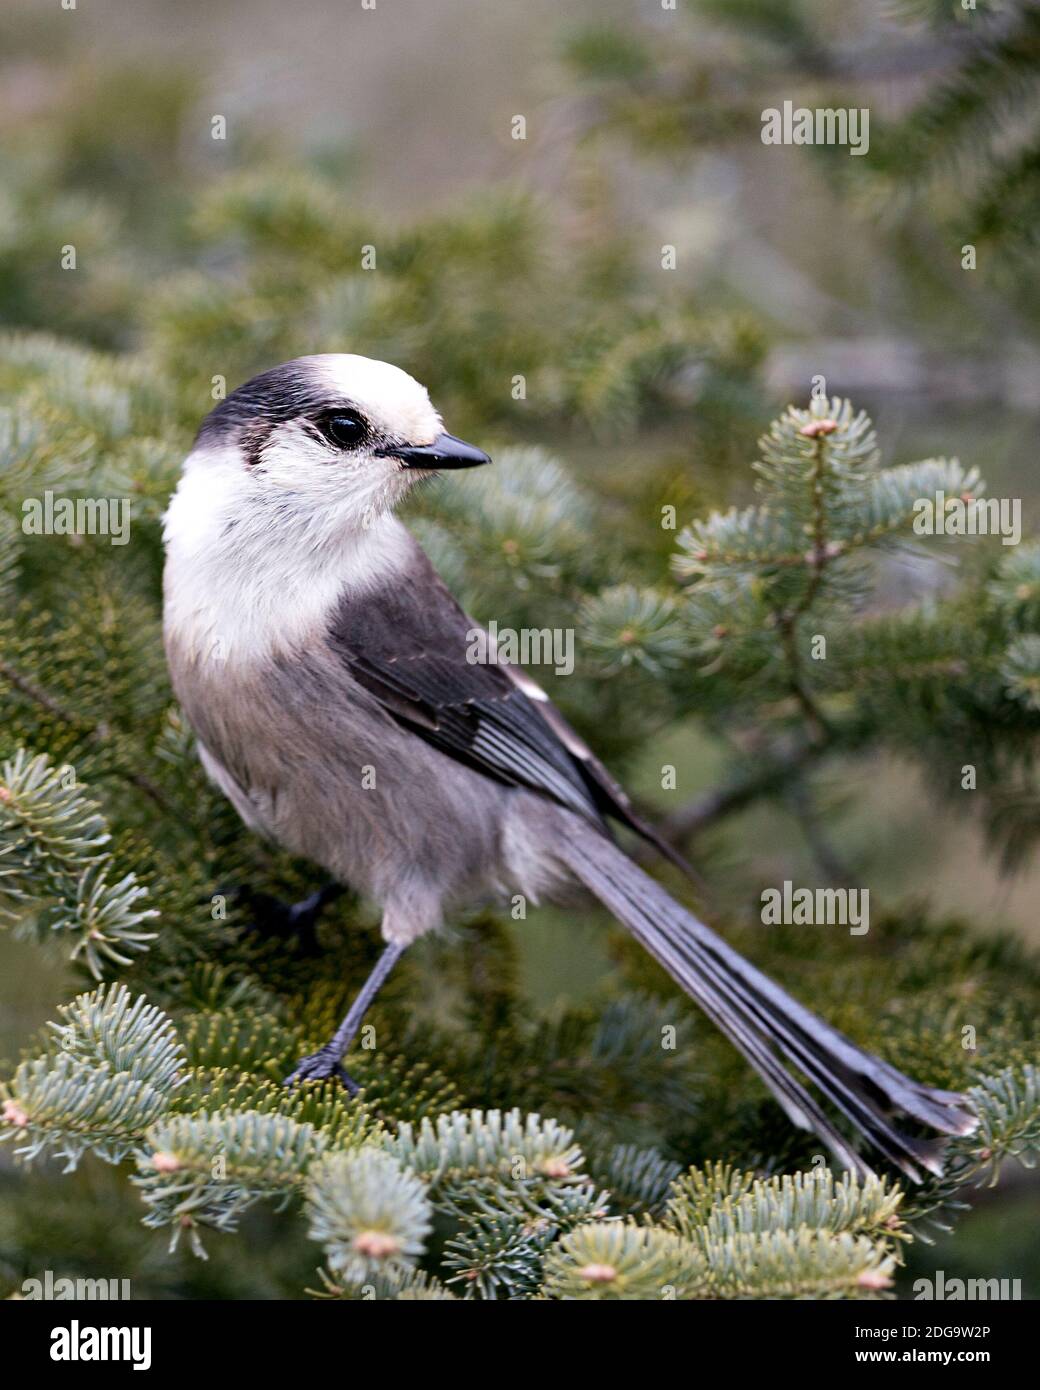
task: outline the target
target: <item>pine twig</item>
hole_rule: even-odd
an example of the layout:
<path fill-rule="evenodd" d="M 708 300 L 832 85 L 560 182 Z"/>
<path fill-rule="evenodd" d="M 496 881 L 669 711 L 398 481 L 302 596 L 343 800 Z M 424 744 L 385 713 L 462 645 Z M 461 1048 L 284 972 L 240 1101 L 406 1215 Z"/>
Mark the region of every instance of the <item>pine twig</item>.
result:
<path fill-rule="evenodd" d="M 99 725 L 93 724 L 67 709 L 45 691 L 0 658 L 0 676 L 15 688 L 54 717 L 74 729 L 78 730 L 93 743 L 103 746 L 111 740 L 112 735 Z M 170 801 L 163 790 L 150 777 L 114 762 L 111 767 L 117 775 L 146 795 L 167 815 L 181 819 L 184 813 Z"/>

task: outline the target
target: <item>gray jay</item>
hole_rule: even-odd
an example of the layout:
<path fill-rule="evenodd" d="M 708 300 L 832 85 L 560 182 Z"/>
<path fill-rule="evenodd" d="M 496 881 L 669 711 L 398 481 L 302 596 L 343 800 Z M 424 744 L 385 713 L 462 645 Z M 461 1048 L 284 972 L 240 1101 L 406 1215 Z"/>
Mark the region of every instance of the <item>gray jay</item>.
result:
<path fill-rule="evenodd" d="M 328 354 L 302 358 L 264 372 L 228 395 L 204 420 L 165 517 L 164 631 L 173 687 L 195 732 L 204 769 L 250 827 L 370 897 L 382 908 L 383 955 L 334 1037 L 287 1079 L 346 1077 L 341 1061 L 380 985 L 407 946 L 457 908 L 518 891 L 533 901 L 582 884 L 616 916 L 747 1058 L 795 1125 L 814 1132 L 846 1168 L 870 1172 L 819 1102 L 823 1097 L 883 1155 L 916 1181 L 920 1168 L 941 1172 L 940 1146 L 897 1127 L 897 1114 L 946 1135 L 969 1133 L 976 1123 L 964 1096 L 919 1084 L 856 1046 L 771 981 L 680 905 L 614 843 L 607 822 L 625 825 L 669 852 L 540 689 L 514 666 L 466 660 L 474 627 L 393 510 L 417 482 L 441 471 L 489 463 L 487 455 L 447 433 L 424 388 L 398 367 L 354 355 Z"/>

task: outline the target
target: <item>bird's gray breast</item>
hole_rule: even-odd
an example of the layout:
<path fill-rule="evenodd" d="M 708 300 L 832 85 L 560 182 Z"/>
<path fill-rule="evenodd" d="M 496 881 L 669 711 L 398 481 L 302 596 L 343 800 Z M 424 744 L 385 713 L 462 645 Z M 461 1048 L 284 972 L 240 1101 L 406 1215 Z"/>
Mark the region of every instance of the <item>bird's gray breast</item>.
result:
<path fill-rule="evenodd" d="M 496 879 L 508 793 L 506 789 L 432 747 L 392 715 L 373 692 L 356 680 L 338 647 L 327 636 L 297 651 L 238 668 L 233 661 L 181 670 L 174 684 L 200 741 L 207 770 L 250 826 L 293 852 L 320 863 L 338 877 L 381 900 L 408 876 L 447 897 L 464 897 Z M 375 641 L 385 643 L 390 637 L 376 616 L 386 608 L 345 594 L 329 618 L 341 630 L 352 612 L 355 632 L 371 631 Z"/>

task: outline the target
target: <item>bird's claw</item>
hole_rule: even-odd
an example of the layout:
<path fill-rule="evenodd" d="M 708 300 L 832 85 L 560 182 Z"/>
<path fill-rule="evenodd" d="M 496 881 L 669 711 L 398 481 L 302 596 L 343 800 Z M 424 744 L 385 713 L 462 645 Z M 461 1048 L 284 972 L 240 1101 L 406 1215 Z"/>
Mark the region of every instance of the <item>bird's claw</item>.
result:
<path fill-rule="evenodd" d="M 351 1096 L 356 1095 L 360 1088 L 343 1066 L 340 1058 L 332 1051 L 327 1048 L 323 1048 L 302 1058 L 292 1073 L 286 1077 L 283 1084 L 289 1087 L 303 1080 L 324 1080 L 336 1077 Z"/>
<path fill-rule="evenodd" d="M 316 956 L 321 950 L 317 929 L 325 908 L 344 894 L 346 890 L 339 883 L 329 883 L 300 902 L 289 904 L 271 895 L 245 887 L 236 889 L 232 895 L 241 909 L 252 919 L 251 925 L 259 934 L 287 939 L 295 937 L 297 950 L 301 956 Z"/>

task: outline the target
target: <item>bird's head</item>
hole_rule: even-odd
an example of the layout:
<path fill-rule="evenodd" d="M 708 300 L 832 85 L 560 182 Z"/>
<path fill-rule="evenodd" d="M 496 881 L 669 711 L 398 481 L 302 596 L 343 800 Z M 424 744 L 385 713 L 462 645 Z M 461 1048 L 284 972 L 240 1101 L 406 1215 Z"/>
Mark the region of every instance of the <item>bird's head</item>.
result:
<path fill-rule="evenodd" d="M 192 458 L 240 471 L 242 485 L 273 503 L 334 510 L 347 522 L 362 523 L 393 508 L 418 480 L 445 469 L 467 468 L 491 461 L 484 452 L 445 432 L 425 388 L 397 366 L 353 354 L 323 354 L 300 358 L 264 372 L 237 388 L 208 415 L 199 432 Z"/>

